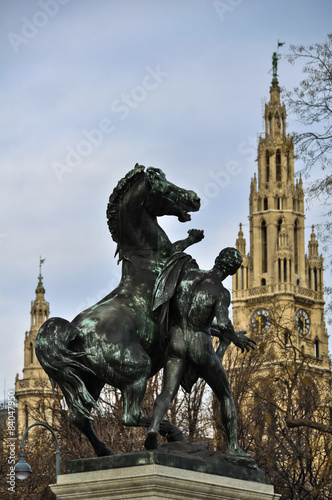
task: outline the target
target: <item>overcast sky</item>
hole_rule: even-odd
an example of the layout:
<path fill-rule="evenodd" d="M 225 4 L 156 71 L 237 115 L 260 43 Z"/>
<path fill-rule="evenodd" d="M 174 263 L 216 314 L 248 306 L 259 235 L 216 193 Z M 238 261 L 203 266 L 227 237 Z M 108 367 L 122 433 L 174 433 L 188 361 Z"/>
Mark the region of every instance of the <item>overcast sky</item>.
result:
<path fill-rule="evenodd" d="M 114 258 L 115 245 L 108 231 L 105 214 L 108 198 L 116 184 L 136 163 L 161 168 L 175 185 L 198 191 L 203 201 L 200 213 L 193 214 L 191 223 L 182 224 L 175 218 L 168 217 L 163 224 L 172 240 L 185 237 L 189 228 L 205 229 L 205 239 L 191 250 L 201 268 L 210 268 L 220 249 L 235 244 L 239 222 L 243 222 L 248 243 L 248 201 L 250 180 L 256 169 L 257 136 L 262 132 L 262 103 L 269 95 L 271 58 L 279 40 L 285 43 L 280 53 L 286 53 L 290 44 L 308 44 L 324 41 L 331 28 L 332 4 L 330 0 L 140 0 L 2 0 L 0 8 L 2 70 L 0 84 L 1 120 L 0 262 L 1 268 L 0 395 L 2 399 L 5 378 L 7 390 L 13 387 L 16 373 L 22 376 L 24 334 L 30 327 L 30 306 L 35 297 L 40 256 L 46 259 L 42 272 L 52 315 L 72 319 L 78 312 L 91 305 L 116 286 L 120 271 Z M 279 83 L 291 90 L 301 79 L 301 68 L 280 60 L 279 65 Z M 307 240 L 310 234 L 310 225 L 320 221 L 317 209 L 307 214 Z M 300 129 L 295 119 L 288 116 L 288 132 Z"/>

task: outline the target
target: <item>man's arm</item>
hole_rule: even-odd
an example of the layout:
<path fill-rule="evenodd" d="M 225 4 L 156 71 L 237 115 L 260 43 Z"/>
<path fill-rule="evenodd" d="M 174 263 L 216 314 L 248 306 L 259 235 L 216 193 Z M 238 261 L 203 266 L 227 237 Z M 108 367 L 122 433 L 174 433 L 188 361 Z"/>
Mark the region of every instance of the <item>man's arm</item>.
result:
<path fill-rule="evenodd" d="M 180 240 L 172 244 L 172 253 L 177 252 L 184 251 L 187 247 L 200 241 L 204 238 L 204 230 L 191 229 L 189 230 L 188 231 L 188 236 L 186 239 Z"/>
<path fill-rule="evenodd" d="M 230 303 L 230 293 L 225 289 L 225 291 L 220 298 L 216 307 L 216 322 L 212 323 L 211 328 L 211 335 L 219 337 L 224 345 L 221 349 L 225 350 L 232 341 L 243 353 L 245 349 L 248 353 L 248 351 L 255 348 L 256 342 L 250 338 L 246 336 L 246 331 L 235 332 L 233 325 L 229 317 L 228 311 Z"/>

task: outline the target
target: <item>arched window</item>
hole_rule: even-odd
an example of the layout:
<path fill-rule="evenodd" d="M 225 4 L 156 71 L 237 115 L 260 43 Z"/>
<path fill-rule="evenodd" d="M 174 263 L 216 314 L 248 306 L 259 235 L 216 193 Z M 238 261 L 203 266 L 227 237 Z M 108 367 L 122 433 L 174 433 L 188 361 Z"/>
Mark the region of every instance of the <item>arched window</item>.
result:
<path fill-rule="evenodd" d="M 33 345 L 31 341 L 30 343 L 29 349 L 30 353 L 30 364 L 34 363 L 33 362 Z"/>
<path fill-rule="evenodd" d="M 280 116 L 278 112 L 276 112 L 275 117 L 276 129 L 276 133 L 279 134 L 280 134 L 281 130 L 281 125 Z"/>
<path fill-rule="evenodd" d="M 281 260 L 279 257 L 278 262 L 278 281 L 281 282 Z"/>
<path fill-rule="evenodd" d="M 280 234 L 282 222 L 282 219 L 280 218 L 277 223 L 277 244 L 279 248 L 281 242 L 280 241 Z"/>
<path fill-rule="evenodd" d="M 298 222 L 296 219 L 294 226 L 294 259 L 295 273 L 298 273 L 298 239 L 299 235 L 298 234 L 299 230 L 298 226 Z"/>
<path fill-rule="evenodd" d="M 261 286 L 265 286 L 266 284 L 266 280 L 267 279 L 263 278 L 261 280 Z"/>
<path fill-rule="evenodd" d="M 288 348 L 290 347 L 290 340 L 291 332 L 288 330 L 287 330 L 284 335 L 284 337 L 285 347 Z"/>
<path fill-rule="evenodd" d="M 281 181 L 281 154 L 279 148 L 276 152 L 276 181 Z"/>
<path fill-rule="evenodd" d="M 281 115 L 282 123 L 282 132 L 284 136 L 286 132 L 286 130 L 285 115 L 283 114 Z"/>
<path fill-rule="evenodd" d="M 283 207 L 282 203 L 282 199 L 281 197 L 277 197 L 277 210 L 282 210 L 282 205 Z"/>
<path fill-rule="evenodd" d="M 261 224 L 261 231 L 262 251 L 262 272 L 267 272 L 267 231 L 266 222 L 263 220 Z"/>
<path fill-rule="evenodd" d="M 284 275 L 284 282 L 287 282 L 287 260 L 288 259 L 284 258 L 284 271 L 283 269 Z"/>
<path fill-rule="evenodd" d="M 318 289 L 317 273 L 317 268 L 315 267 L 313 271 L 314 288 L 314 291 L 317 291 Z"/>
<path fill-rule="evenodd" d="M 241 288 L 243 291 L 244 287 L 244 269 L 242 265 L 241 267 Z"/>
<path fill-rule="evenodd" d="M 320 354 L 319 344 L 319 340 L 317 338 L 314 343 L 314 347 L 315 355 L 316 358 L 319 358 Z"/>
<path fill-rule="evenodd" d="M 265 211 L 268 210 L 268 199 L 266 196 L 264 199 L 264 209 Z"/>
<path fill-rule="evenodd" d="M 268 133 L 271 134 L 272 130 L 271 131 L 271 126 L 272 118 L 271 114 L 269 114 L 268 121 Z"/>
<path fill-rule="evenodd" d="M 291 177 L 290 164 L 290 154 L 288 150 L 287 153 L 287 178 L 289 181 Z"/>
<path fill-rule="evenodd" d="M 270 160 L 269 153 L 266 149 L 265 155 L 265 159 L 266 173 L 266 183 L 270 182 L 269 181 L 270 171 Z"/>
<path fill-rule="evenodd" d="M 308 281 L 309 287 L 311 290 L 312 286 L 312 277 L 311 268 L 309 265 L 308 272 Z"/>
<path fill-rule="evenodd" d="M 29 413 L 28 406 L 26 403 L 24 407 L 25 423 L 25 427 L 26 429 L 29 425 Z"/>

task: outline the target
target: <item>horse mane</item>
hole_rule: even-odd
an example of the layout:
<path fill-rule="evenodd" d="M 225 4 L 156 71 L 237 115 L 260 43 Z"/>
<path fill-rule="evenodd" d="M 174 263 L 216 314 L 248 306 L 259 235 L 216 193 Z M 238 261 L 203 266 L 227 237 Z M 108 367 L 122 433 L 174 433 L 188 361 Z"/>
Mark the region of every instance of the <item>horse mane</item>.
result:
<path fill-rule="evenodd" d="M 119 228 L 119 206 L 125 195 L 128 191 L 134 184 L 137 180 L 137 176 L 144 172 L 144 166 L 136 164 L 134 168 L 125 175 L 125 177 L 120 180 L 110 196 L 106 212 L 107 220 L 108 227 L 111 234 L 113 240 L 118 244 L 120 239 Z M 116 255 L 120 249 L 117 246 Z"/>

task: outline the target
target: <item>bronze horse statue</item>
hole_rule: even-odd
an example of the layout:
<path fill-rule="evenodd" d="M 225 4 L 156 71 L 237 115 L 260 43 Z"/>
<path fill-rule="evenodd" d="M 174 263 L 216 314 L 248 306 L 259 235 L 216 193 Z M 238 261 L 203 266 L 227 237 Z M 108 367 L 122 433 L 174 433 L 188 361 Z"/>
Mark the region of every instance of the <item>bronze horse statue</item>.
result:
<path fill-rule="evenodd" d="M 109 294 L 96 304 L 82 312 L 70 322 L 61 318 L 51 318 L 44 323 L 38 333 L 35 344 L 36 354 L 41 365 L 50 378 L 53 388 L 58 383 L 70 409 L 72 422 L 86 435 L 98 456 L 111 455 L 112 451 L 97 436 L 91 425 L 91 408 L 101 411 L 97 401 L 104 385 L 108 384 L 119 389 L 123 398 L 122 424 L 129 426 L 148 426 L 151 420 L 143 415 L 141 405 L 146 388 L 147 380 L 163 368 L 164 352 L 159 337 L 157 322 L 152 313 L 152 295 L 155 282 L 167 259 L 176 251 L 182 251 L 190 245 L 203 239 L 203 231 L 189 230 L 187 238 L 172 244 L 157 220 L 157 216 L 170 215 L 177 216 L 180 222 L 190 221 L 189 211 L 199 211 L 200 201 L 195 192 L 182 189 L 169 182 L 161 170 L 150 167 L 146 169 L 138 164 L 117 185 L 110 197 L 107 209 L 108 226 L 113 239 L 117 244 L 117 253 L 122 264 L 122 275 L 119 285 Z M 166 421 L 163 434 L 171 440 L 184 440 L 181 431 L 173 433 Z"/>

